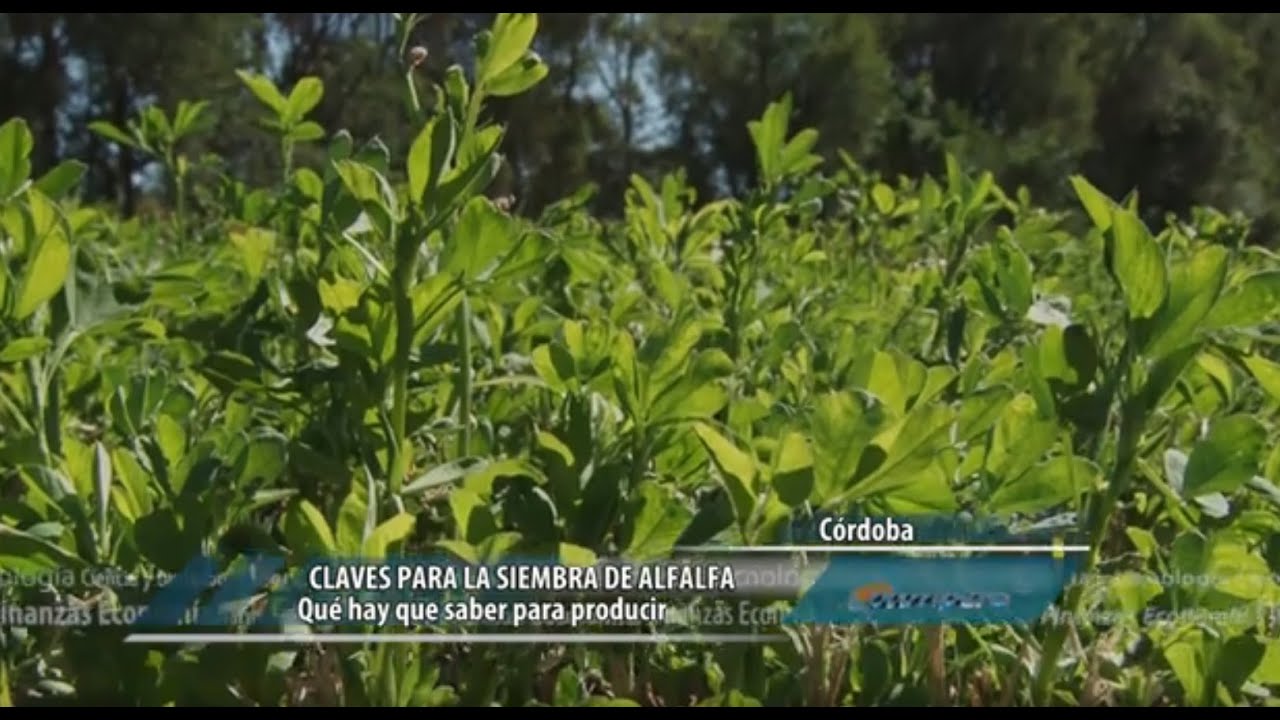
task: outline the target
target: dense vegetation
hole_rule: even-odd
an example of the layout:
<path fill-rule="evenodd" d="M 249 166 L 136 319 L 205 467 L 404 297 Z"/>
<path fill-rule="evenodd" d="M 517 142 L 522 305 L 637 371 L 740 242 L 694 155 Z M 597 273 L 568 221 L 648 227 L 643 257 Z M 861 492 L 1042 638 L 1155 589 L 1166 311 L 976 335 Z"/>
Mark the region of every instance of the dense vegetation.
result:
<path fill-rule="evenodd" d="M 816 152 L 833 163 L 842 148 L 884 176 L 941 174 L 944 153 L 992 172 L 1004 187 L 1027 186 L 1041 205 L 1062 211 L 1075 203 L 1065 177 L 1081 173 L 1114 198 L 1139 188 L 1144 220 L 1162 226 L 1167 212 L 1186 214 L 1196 202 L 1241 211 L 1254 218 L 1253 233 L 1274 244 L 1278 226 L 1272 199 L 1280 190 L 1280 125 L 1273 110 L 1280 102 L 1279 19 L 1266 13 L 1037 13 L 1015 14 L 845 13 L 558 13 L 545 15 L 534 46 L 551 70 L 546 81 L 516 97 L 495 99 L 488 111 L 508 128 L 503 150 L 509 161 L 495 184 L 533 214 L 591 182 L 600 188 L 591 210 L 616 218 L 633 172 L 651 179 L 681 167 L 701 197 L 744 193 L 756 183 L 754 149 L 740 129 L 783 93 L 792 93 L 796 125 L 820 130 Z M 117 201 L 127 215 L 147 208 L 157 187 L 154 162 L 82 131 L 91 120 L 107 119 L 119 125 L 150 103 L 169 108 L 194 97 L 210 100 L 209 131 L 188 138 L 192 164 L 215 160 L 247 183 L 274 181 L 279 175 L 234 71 L 248 67 L 265 71 L 283 88 L 315 75 L 328 91 L 309 116 L 326 128 L 348 128 L 356 138 L 377 135 L 398 155 L 406 151 L 415 131 L 403 123 L 394 22 L 385 14 L 365 13 L 0 13 L 0 117 L 24 116 L 38 141 L 32 157 L 39 174 L 65 156 L 86 161 L 85 197 Z M 490 13 L 430 13 L 415 31 L 415 41 L 431 49 L 422 76 L 438 82 L 452 63 L 472 64 L 471 36 L 492 22 Z M 324 159 L 309 148 L 299 148 L 310 163 Z"/>
<path fill-rule="evenodd" d="M 1149 227 L 1135 195 L 1113 201 L 1080 176 L 1070 178 L 1082 215 L 1052 213 L 949 156 L 938 175 L 896 179 L 870 172 L 847 153 L 824 163 L 815 129 L 795 130 L 789 95 L 736 129 L 751 144 L 754 183 L 735 198 L 707 201 L 681 172 L 628 182 L 620 220 L 593 216 L 584 191 L 523 217 L 492 186 L 520 119 L 495 123 L 488 104 L 537 88 L 549 69 L 530 49 L 538 19 L 504 14 L 476 38 L 474 61 L 427 78 L 408 15 L 394 18 L 408 131 L 403 153 L 312 119 L 332 90 L 314 76 L 280 88 L 264 75 L 241 72 L 274 165 L 270 179 L 251 183 L 218 163 L 195 162 L 187 147 L 214 108 L 202 101 L 149 106 L 131 118 L 96 122 L 94 133 L 160 166 L 172 203 L 137 217 L 79 201 L 84 165 L 72 159 L 33 174 L 39 143 L 23 119 L 0 125 L 0 566 L 8 574 L 109 567 L 144 576 L 179 569 L 196 553 L 277 550 L 296 560 L 313 553 L 448 552 L 470 562 L 528 550 L 579 562 L 605 556 L 661 558 L 678 542 L 776 543 L 790 519 L 825 509 L 1040 517 L 1076 511 L 1094 549 L 1088 560 L 1097 580 L 1073 585 L 1061 602 L 1079 621 L 1017 627 L 799 628 L 792 644 L 716 646 L 204 646 L 159 648 L 120 643 L 126 628 L 0 628 L 0 703 L 449 705 L 453 704 L 1267 704 L 1280 686 L 1280 645 L 1267 612 L 1143 623 L 1151 609 L 1269 610 L 1280 597 L 1280 452 L 1274 420 L 1280 396 L 1280 259 L 1249 242 L 1246 224 L 1208 209 Z M 143 589 L 82 583 L 0 588 L 0 603 L 136 604 Z"/>

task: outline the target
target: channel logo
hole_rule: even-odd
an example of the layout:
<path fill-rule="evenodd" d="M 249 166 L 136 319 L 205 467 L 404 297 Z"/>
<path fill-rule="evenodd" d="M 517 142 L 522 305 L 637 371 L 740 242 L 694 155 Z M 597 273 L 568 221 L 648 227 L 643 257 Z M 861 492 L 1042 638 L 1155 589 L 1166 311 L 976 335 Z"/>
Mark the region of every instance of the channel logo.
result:
<path fill-rule="evenodd" d="M 785 623 L 876 624 L 903 625 L 947 623 L 992 624 L 1035 622 L 1058 597 L 1076 572 L 1077 557 L 1055 558 L 1044 555 L 1012 555 L 1002 554 L 964 557 L 838 556 L 831 559 L 828 566 L 798 600 Z"/>
<path fill-rule="evenodd" d="M 864 613 L 905 610 L 935 610 L 939 612 L 1009 609 L 1011 602 L 1010 594 L 1000 592 L 951 592 L 939 593 L 917 592 L 896 592 L 891 584 L 883 582 L 873 582 L 858 587 L 849 594 L 848 610 Z"/>

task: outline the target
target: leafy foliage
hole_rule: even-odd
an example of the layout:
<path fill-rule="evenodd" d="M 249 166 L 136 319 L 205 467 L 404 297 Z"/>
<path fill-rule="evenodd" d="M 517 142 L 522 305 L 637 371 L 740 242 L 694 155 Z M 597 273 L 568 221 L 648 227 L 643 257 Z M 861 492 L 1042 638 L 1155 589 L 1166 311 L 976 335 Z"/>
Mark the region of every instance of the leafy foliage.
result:
<path fill-rule="evenodd" d="M 966 511 L 1014 519 L 1078 512 L 1093 539 L 1096 582 L 1071 587 L 1063 603 L 1080 621 L 1023 627 L 807 628 L 789 645 L 631 648 L 387 646 L 356 648 L 185 647 L 159 651 L 121 644 L 122 628 L 2 628 L 0 703 L 520 705 L 959 703 L 1267 704 L 1280 683 L 1280 646 L 1267 633 L 1269 620 L 1136 622 L 1154 611 L 1272 607 L 1280 595 L 1273 573 L 1280 556 L 1277 331 L 1280 266 L 1271 254 L 1241 246 L 1239 228 L 1216 212 L 1149 228 L 1133 199 L 1112 200 L 1080 176 L 1072 181 L 1092 226 L 1082 231 L 949 158 L 943 176 L 887 180 L 845 157 L 832 167 L 813 154 L 817 132 L 794 129 L 787 97 L 740 131 L 754 142 L 757 183 L 741 198 L 704 202 L 682 173 L 630 180 L 621 221 L 600 221 L 574 195 L 527 219 L 485 195 L 500 172 L 506 127 L 490 122 L 485 101 L 533 88 L 548 72 L 532 48 L 538 17 L 504 13 L 478 38 L 470 72 L 457 65 L 432 86 L 410 65 L 403 78 L 413 141 L 399 158 L 383 143 L 306 119 L 327 94 L 320 79 L 301 79 L 286 92 L 261 75 L 239 76 L 265 111 L 261 125 L 280 150 L 280 181 L 254 188 L 225 173 L 196 184 L 178 148 L 206 107 L 196 102 L 93 128 L 105 138 L 155 154 L 174 169 L 176 200 L 195 192 L 217 204 L 175 208 L 174 221 L 123 219 L 74 201 L 75 165 L 32 179 L 32 133 L 21 119 L 0 125 L 0 568 L 8 573 L 113 568 L 142 577 L 177 569 L 199 551 L 283 550 L 295 564 L 314 554 L 441 550 L 475 563 L 519 552 L 555 552 L 567 563 L 611 555 L 658 559 L 685 542 L 782 543 L 789 519 L 822 510 L 905 513 Z M 77 572 L 74 587 L 0 589 L 0 603 L 135 604 L 137 593 Z M 1223 578 L 1215 587 L 1161 585 L 1167 575 Z M 311 142 L 323 149 L 323 162 L 298 162 L 294 151 Z M 396 16 L 402 46 L 422 18 Z"/>

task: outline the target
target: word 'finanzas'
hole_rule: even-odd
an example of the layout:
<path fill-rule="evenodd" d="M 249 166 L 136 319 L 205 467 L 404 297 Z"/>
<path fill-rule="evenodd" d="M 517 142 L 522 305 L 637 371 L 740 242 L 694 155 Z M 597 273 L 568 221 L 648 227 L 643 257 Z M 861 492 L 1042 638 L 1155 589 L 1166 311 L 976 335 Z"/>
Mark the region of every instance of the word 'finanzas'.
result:
<path fill-rule="evenodd" d="M 503 565 L 495 567 L 478 566 L 408 565 L 398 567 L 359 565 L 315 566 L 307 574 L 308 584 L 312 590 L 367 591 L 402 590 L 486 590 L 537 591 L 628 590 L 663 591 L 733 591 L 736 587 L 733 571 L 726 565 L 683 563 L 634 566 L 624 565 L 574 566 L 548 565 Z"/>

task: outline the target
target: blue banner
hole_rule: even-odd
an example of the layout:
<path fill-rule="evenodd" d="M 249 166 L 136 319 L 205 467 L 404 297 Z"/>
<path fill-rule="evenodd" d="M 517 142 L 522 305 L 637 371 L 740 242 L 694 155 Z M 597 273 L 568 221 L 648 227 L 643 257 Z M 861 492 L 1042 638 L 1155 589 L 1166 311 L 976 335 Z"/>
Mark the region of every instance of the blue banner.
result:
<path fill-rule="evenodd" d="M 862 556 L 836 556 L 783 622 L 792 623 L 863 624 L 1009 623 L 1032 622 L 1041 617 L 1075 576 L 1081 559 L 1073 556 L 1013 555 L 958 557 Z"/>

